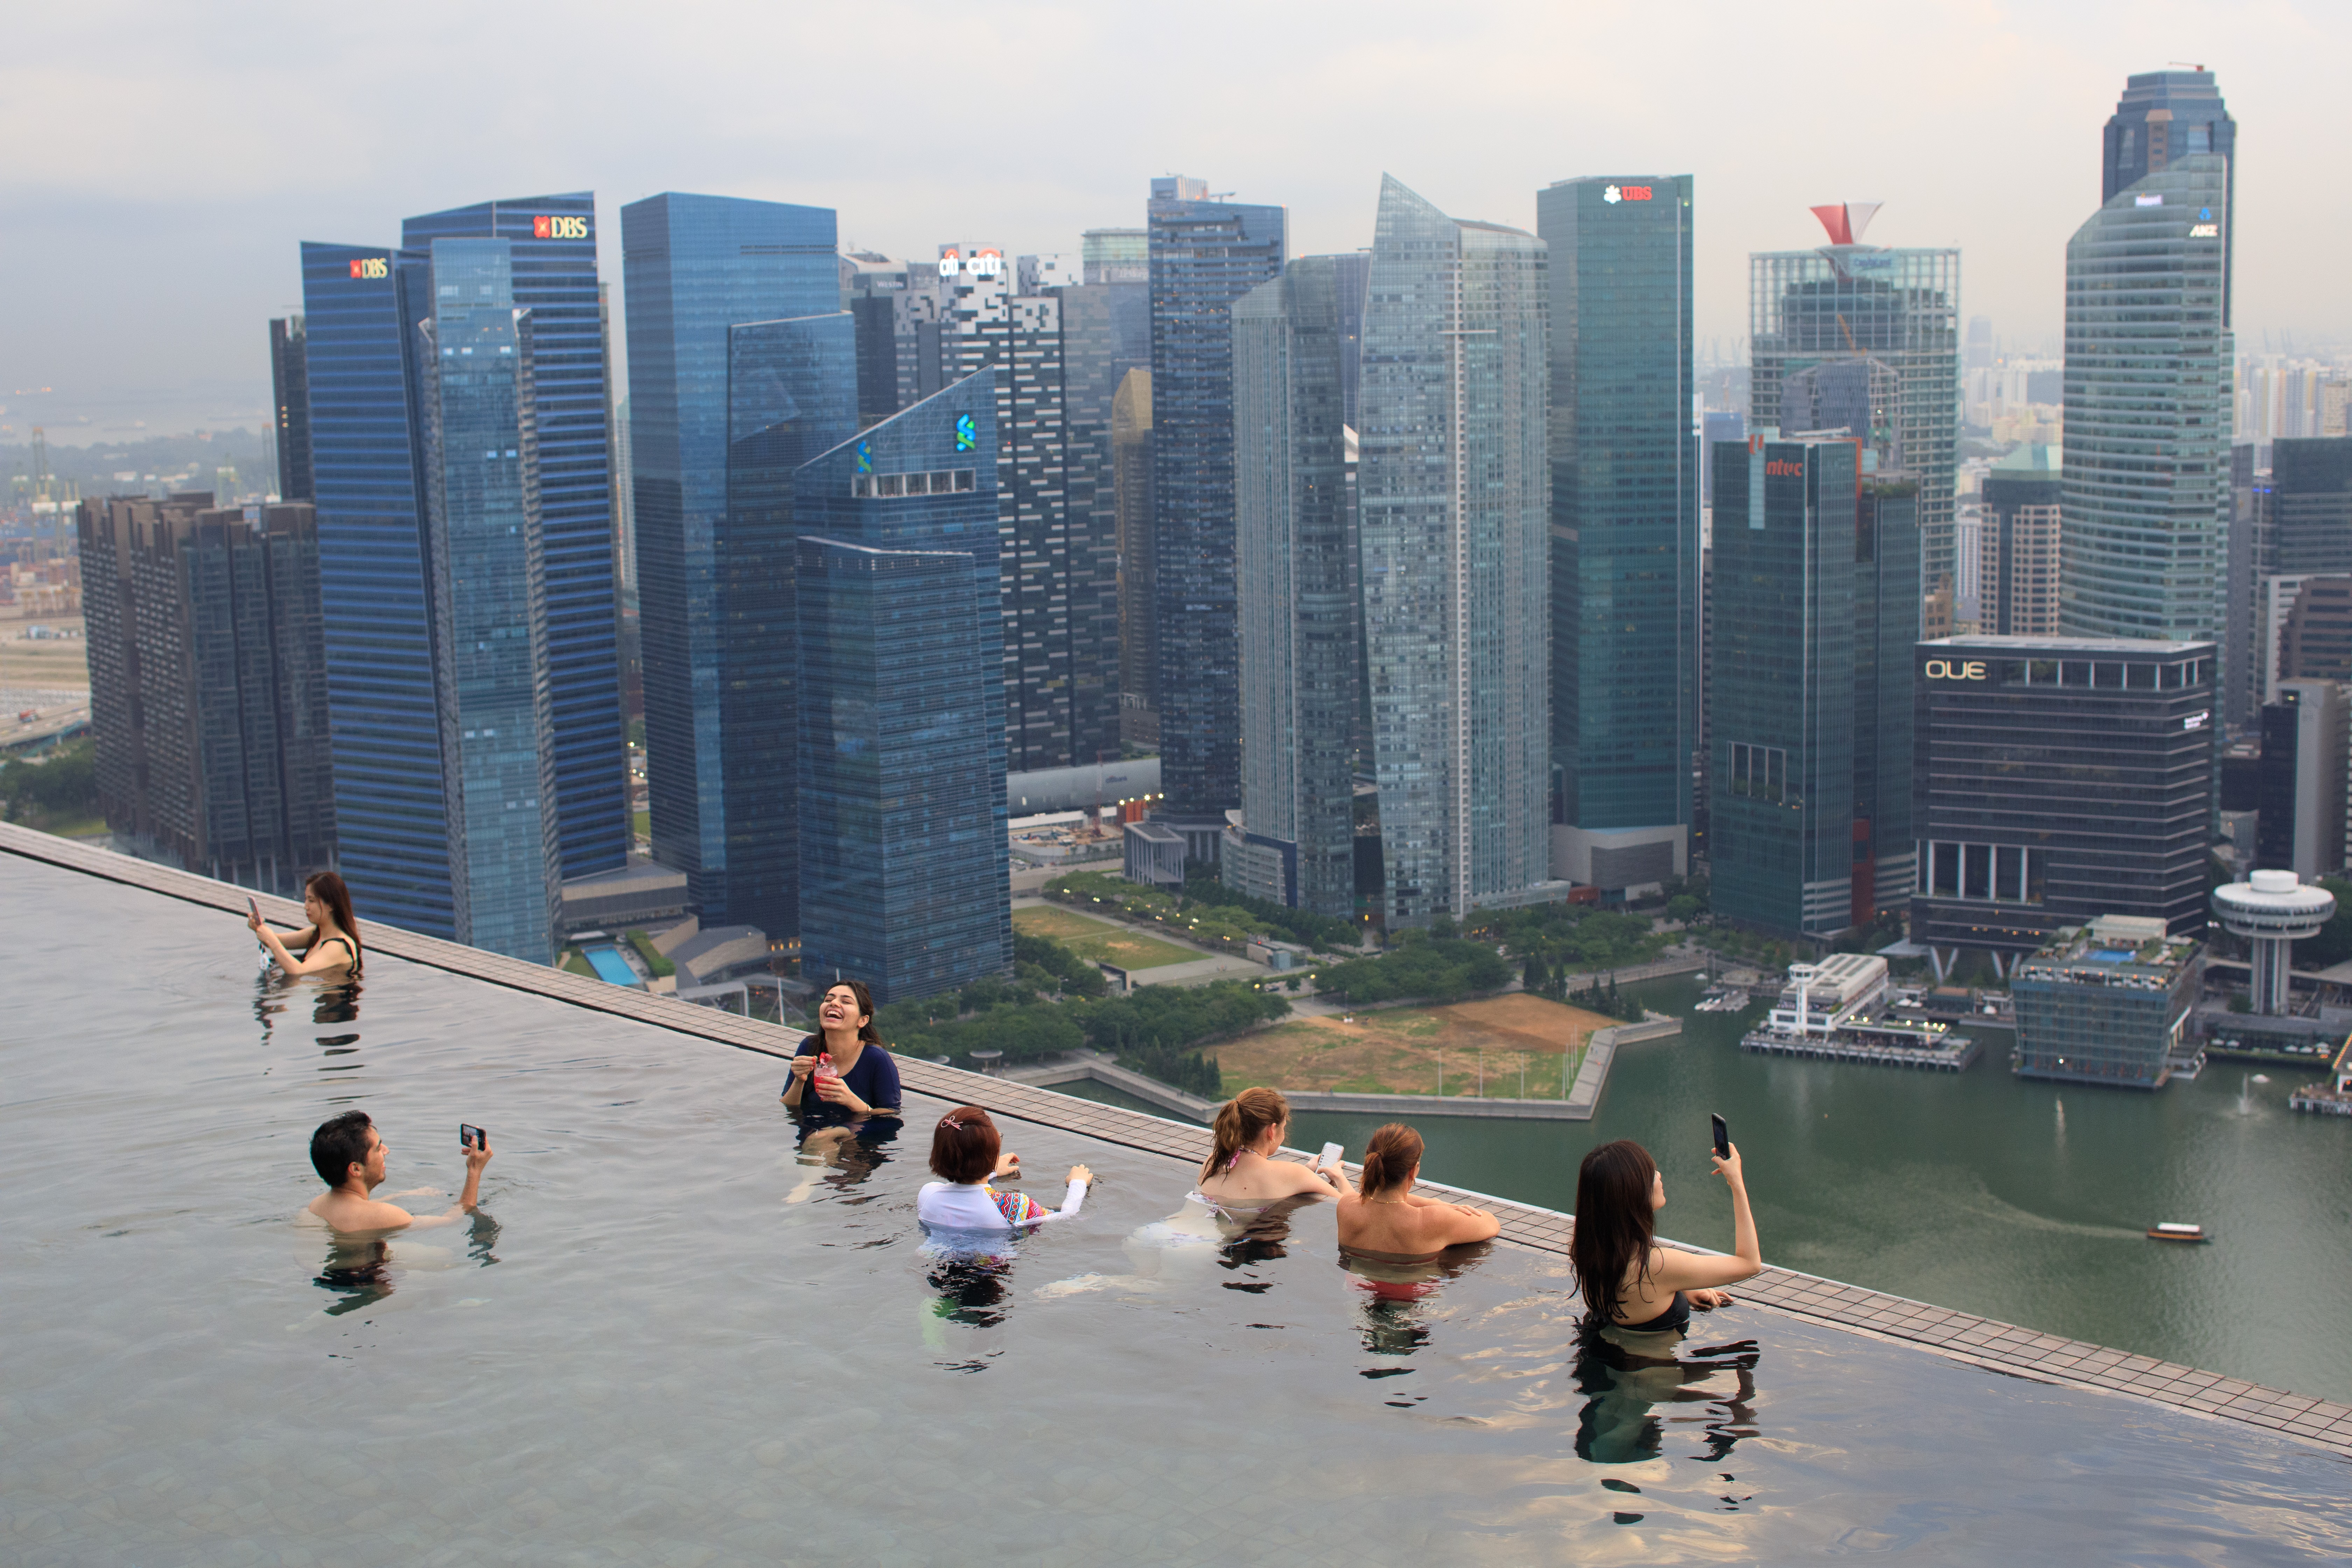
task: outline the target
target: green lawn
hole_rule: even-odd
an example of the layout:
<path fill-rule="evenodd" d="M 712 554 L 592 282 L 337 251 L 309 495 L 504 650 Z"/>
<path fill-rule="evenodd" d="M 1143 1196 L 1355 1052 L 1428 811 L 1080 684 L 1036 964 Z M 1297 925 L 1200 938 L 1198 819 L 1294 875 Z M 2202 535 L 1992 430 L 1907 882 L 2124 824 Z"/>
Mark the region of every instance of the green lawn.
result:
<path fill-rule="evenodd" d="M 650 831 L 650 809 L 633 812 L 633 831 L 635 836 L 641 837 L 648 837 Z"/>
<path fill-rule="evenodd" d="M 1016 908 L 1013 912 L 1013 922 L 1019 931 L 1053 938 L 1088 962 L 1110 963 L 1131 972 L 1200 960 L 1204 954 L 1150 937 L 1130 927 L 1101 921 L 1057 906 Z"/>

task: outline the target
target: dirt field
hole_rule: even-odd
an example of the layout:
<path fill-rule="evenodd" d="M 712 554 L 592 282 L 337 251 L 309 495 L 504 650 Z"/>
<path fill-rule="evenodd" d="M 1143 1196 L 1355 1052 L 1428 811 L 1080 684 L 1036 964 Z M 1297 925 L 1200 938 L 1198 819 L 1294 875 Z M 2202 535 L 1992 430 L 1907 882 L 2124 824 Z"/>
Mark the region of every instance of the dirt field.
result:
<path fill-rule="evenodd" d="M 1563 1096 L 1563 1080 L 1571 1081 L 1587 1035 L 1618 1021 L 1538 997 L 1513 994 L 1442 1007 L 1379 1010 L 1355 1014 L 1350 1023 L 1333 1017 L 1311 1017 L 1255 1033 L 1214 1047 L 1227 1094 L 1257 1083 L 1286 1089 L 1361 1092 L 1455 1095 L 1478 1093 L 1483 1070 L 1484 1092 L 1490 1097 L 1519 1097 L 1553 1098 Z"/>
<path fill-rule="evenodd" d="M 1012 919 L 1016 931 L 1053 938 L 1090 962 L 1108 963 L 1131 971 L 1198 961 L 1205 954 L 1150 937 L 1131 927 L 1103 921 L 1055 905 L 1014 909 Z"/>
<path fill-rule="evenodd" d="M 80 616 L 32 616 L 18 605 L 0 606 L 0 687 L 28 690 L 60 690 L 87 689 L 89 683 L 86 645 L 79 634 L 69 638 L 29 640 L 22 636 L 27 625 L 37 624 L 80 633 L 83 624 Z"/>

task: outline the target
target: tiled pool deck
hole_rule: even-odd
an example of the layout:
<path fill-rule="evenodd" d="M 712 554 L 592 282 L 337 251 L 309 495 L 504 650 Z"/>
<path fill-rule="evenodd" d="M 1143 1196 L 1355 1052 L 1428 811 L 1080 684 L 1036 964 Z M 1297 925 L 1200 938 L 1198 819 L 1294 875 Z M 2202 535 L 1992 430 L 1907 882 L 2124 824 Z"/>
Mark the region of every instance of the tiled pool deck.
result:
<path fill-rule="evenodd" d="M 1792 1271 L 1769 1268 L 1738 1289 L 1743 1300 L 1839 1328 L 1910 1344 L 2003 1373 L 2147 1398 L 2170 1406 L 2263 1428 L 2352 1458 L 2352 1407 Z M 744 1049 L 782 1058 L 793 1049 L 794 1036 L 772 1025 L 369 922 L 364 932 L 372 947 L 411 962 Z M 979 1104 L 996 1113 L 1198 1164 L 1211 1146 L 1207 1130 L 1013 1082 L 901 1058 L 900 1073 L 908 1089 L 950 1100 Z M 243 912 L 245 889 L 0 823 L 0 850 L 224 911 Z M 1561 1256 L 1567 1252 L 1573 1220 L 1564 1214 L 1423 1183 L 1429 1192 L 1477 1197 L 1499 1213 L 1507 1242 Z M 263 896 L 264 915 L 281 925 L 299 923 L 299 905 Z"/>

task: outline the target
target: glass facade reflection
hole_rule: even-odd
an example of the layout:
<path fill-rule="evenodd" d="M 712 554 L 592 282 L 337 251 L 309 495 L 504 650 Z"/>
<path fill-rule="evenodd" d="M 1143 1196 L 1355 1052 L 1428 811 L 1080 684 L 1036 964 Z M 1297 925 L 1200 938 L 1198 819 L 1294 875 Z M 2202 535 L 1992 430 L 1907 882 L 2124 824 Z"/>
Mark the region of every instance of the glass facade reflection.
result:
<path fill-rule="evenodd" d="M 1911 907 L 1913 940 L 1937 949 L 1981 948 L 1999 953 L 2032 952 L 2055 930 L 2108 914 L 2159 918 L 2176 934 L 2204 929 L 2216 722 L 2215 648 L 2207 641 L 1971 637 L 1922 642 L 1916 650 L 1915 826 L 1920 867 Z"/>
<path fill-rule="evenodd" d="M 1285 275 L 1245 294 L 1233 308 L 1236 536 L 1242 671 L 1243 801 L 1240 824 L 1228 826 L 1220 861 L 1225 882 L 1257 897 L 1336 917 L 1351 917 L 1355 909 L 1352 743 L 1356 719 L 1358 662 L 1344 417 L 1346 274 L 1332 257 L 1290 262 Z"/>
<path fill-rule="evenodd" d="M 1414 925 L 1508 899 L 1549 879 L 1549 467 L 1546 444 L 1548 289 L 1543 241 L 1518 229 L 1451 219 L 1391 177 L 1383 177 L 1363 327 L 1358 479 L 1364 628 L 1390 926 Z"/>
<path fill-rule="evenodd" d="M 994 375 L 989 369 L 956 383 L 807 463 L 796 475 L 800 857 L 802 973 L 821 984 L 837 975 L 866 981 L 881 1003 L 943 992 L 1009 968 L 1012 957 L 1000 587 Z"/>
<path fill-rule="evenodd" d="M 655 859 L 688 873 L 690 895 L 709 924 L 734 921 L 727 879 L 714 543 L 727 500 L 729 329 L 736 324 L 824 315 L 841 308 L 835 220 L 831 209 L 719 196 L 665 193 L 623 207 L 624 279 L 631 401 L 633 479 L 640 595 L 651 841 Z"/>

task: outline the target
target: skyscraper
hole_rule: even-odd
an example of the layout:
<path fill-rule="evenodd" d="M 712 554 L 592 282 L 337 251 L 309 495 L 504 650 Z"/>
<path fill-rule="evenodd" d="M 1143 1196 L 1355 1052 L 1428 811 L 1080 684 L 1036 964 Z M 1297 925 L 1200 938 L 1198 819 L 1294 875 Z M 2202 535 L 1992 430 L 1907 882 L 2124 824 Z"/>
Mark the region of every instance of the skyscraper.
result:
<path fill-rule="evenodd" d="M 2352 437 L 2280 438 L 2273 446 L 2269 518 L 2269 567 L 2275 573 L 2303 574 L 2352 572 Z"/>
<path fill-rule="evenodd" d="M 1363 334 L 1358 479 L 1364 622 L 1390 926 L 1414 925 L 1511 900 L 1549 879 L 1547 790 L 1549 470 L 1546 453 L 1547 290 L 1543 241 L 1506 226 L 1451 219 L 1391 176 L 1382 177 Z M 1166 566 L 1176 555 L 1162 542 L 1163 662 L 1195 684 L 1202 678 L 1176 653 Z M 1163 714 L 1177 686 L 1163 689 Z"/>
<path fill-rule="evenodd" d="M 2042 637 L 2057 636 L 2062 484 L 2053 447 L 2028 444 L 2005 458 L 1985 477 L 1982 491 L 1979 584 L 1979 627 L 1984 635 Z"/>
<path fill-rule="evenodd" d="M 2200 68 L 2132 74 L 2103 133 L 2102 202 L 2108 202 L 2149 175 L 2165 171 L 2185 155 L 2212 154 L 2234 164 L 2234 121 L 2229 115 L 2211 72 Z M 2222 327 L 2231 325 L 2231 199 L 2227 190 L 2216 209 L 2221 228 L 2222 273 L 2221 296 Z"/>
<path fill-rule="evenodd" d="M 270 350 L 278 498 L 282 502 L 308 502 L 313 499 L 308 381 L 303 318 L 298 315 L 270 321 Z"/>
<path fill-rule="evenodd" d="M 1164 805 L 1154 816 L 1184 836 L 1192 859 L 1213 861 L 1227 810 L 1241 805 L 1239 647 L 1234 568 L 1231 305 L 1243 294 L 1280 273 L 1286 257 L 1285 208 L 1212 199 L 1203 181 L 1180 175 L 1153 179 L 1148 211 L 1151 307 L 1155 597 L 1160 668 L 1182 675 L 1158 687 Z"/>
<path fill-rule="evenodd" d="M 688 874 L 692 898 L 709 923 L 735 921 L 727 879 L 714 544 L 727 502 L 729 329 L 738 324 L 808 317 L 840 310 L 835 216 L 829 208 L 667 192 L 625 206 L 622 215 L 645 690 L 650 831 L 655 858 Z"/>
<path fill-rule="evenodd" d="M 2223 222 L 2231 171 L 2226 158 L 2210 153 L 2177 158 L 2119 192 L 2077 230 L 2067 247 L 2065 404 L 2063 458 L 2061 624 L 2067 636 L 2203 641 L 2219 638 L 2226 621 L 2224 546 L 2232 500 L 2230 483 L 2231 336 L 2225 320 Z M 2221 649 L 2223 684 L 2229 683 L 2231 650 Z"/>
<path fill-rule="evenodd" d="M 800 898 L 803 973 L 814 980 L 864 979 L 883 1003 L 946 991 L 1007 968 L 1011 959 L 1001 637 L 994 370 L 984 370 L 905 410 L 801 468 L 795 483 L 798 526 Z"/>
<path fill-rule="evenodd" d="M 1700 453 L 1695 422 L 1692 319 L 1692 178 L 1686 176 L 1592 177 L 1559 182 L 1538 193 L 1538 229 L 1549 249 L 1551 534 L 1551 782 L 1559 875 L 1617 893 L 1686 871 L 1698 710 Z"/>
<path fill-rule="evenodd" d="M 1708 839 L 1714 906 L 1718 914 L 1769 931 L 1822 937 L 1868 920 L 1879 903 L 1901 900 L 1912 881 L 1909 651 L 1916 638 L 1919 591 L 1916 481 L 1906 477 L 1881 479 L 1860 473 L 1861 442 L 1842 433 L 1775 440 L 1760 435 L 1715 448 Z"/>
<path fill-rule="evenodd" d="M 1960 257 L 1957 249 L 1879 247 L 1861 241 L 1880 204 L 1847 203 L 1814 207 L 1832 243 L 1812 250 L 1751 255 L 1752 359 L 1748 428 L 1796 434 L 1811 429 L 1850 426 L 1857 399 L 1869 398 L 1881 412 L 1900 467 L 1916 479 L 1923 565 L 1923 635 L 1949 635 L 1958 577 L 1955 503 L 1960 387 L 1958 324 Z M 1893 373 L 1892 385 L 1858 369 L 1820 371 L 1844 362 L 1874 360 Z M 1809 371 L 1801 406 L 1783 408 L 1785 384 Z M 1841 412 L 1826 416 L 1818 405 L 1824 396 Z M 1855 428 L 1854 436 L 1871 443 L 1874 434 Z"/>
<path fill-rule="evenodd" d="M 798 725 L 795 692 L 799 609 L 793 586 L 799 547 L 794 473 L 800 467 L 850 438 L 858 428 L 855 324 L 849 312 L 740 324 L 729 328 L 727 498 L 712 542 L 721 801 L 728 868 L 729 919 L 780 940 L 798 933 Z"/>
<path fill-rule="evenodd" d="M 1154 529 L 1156 515 L 1152 488 L 1151 376 L 1148 368 L 1129 371 L 1115 395 L 1112 438 L 1114 495 L 1119 546 L 1120 732 L 1122 741 L 1156 748 L 1159 741 L 1157 701 L 1158 669 Z"/>
<path fill-rule="evenodd" d="M 459 941 L 531 962 L 552 963 L 562 876 L 536 408 L 534 314 L 515 302 L 513 242 L 501 238 L 437 238 L 429 243 L 431 312 L 420 324 L 416 371 L 442 778 L 448 826 L 453 921 Z"/>
<path fill-rule="evenodd" d="M 1355 912 L 1352 742 L 1358 664 L 1344 417 L 1343 272 L 1336 258 L 1307 258 L 1243 297 L 1232 306 L 1235 450 L 1235 518 L 1242 673 L 1243 803 L 1220 852 L 1226 884 L 1276 902 L 1343 919 Z"/>
<path fill-rule="evenodd" d="M 215 510 L 201 491 L 159 502 L 125 497 L 80 502 L 78 520 L 99 795 L 110 828 L 198 873 L 279 894 L 298 894 L 306 874 L 333 866 L 335 839 L 324 648 L 320 631 L 318 542 L 312 508 L 303 503 Z"/>
<path fill-rule="evenodd" d="M 593 194 L 585 191 L 485 202 L 404 220 L 403 247 L 423 250 L 440 238 L 499 238 L 510 247 L 512 305 L 530 313 L 532 419 L 539 458 L 536 485 L 542 532 L 547 627 L 547 669 L 554 748 L 555 816 L 565 876 L 592 874 L 624 865 L 630 836 L 617 637 L 619 610 L 606 331 L 598 269 Z"/>

